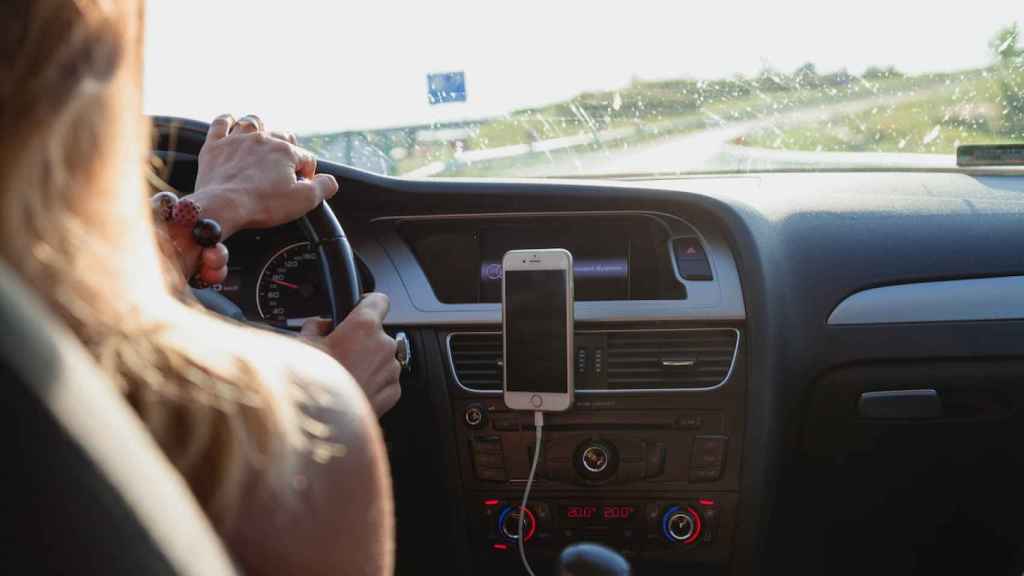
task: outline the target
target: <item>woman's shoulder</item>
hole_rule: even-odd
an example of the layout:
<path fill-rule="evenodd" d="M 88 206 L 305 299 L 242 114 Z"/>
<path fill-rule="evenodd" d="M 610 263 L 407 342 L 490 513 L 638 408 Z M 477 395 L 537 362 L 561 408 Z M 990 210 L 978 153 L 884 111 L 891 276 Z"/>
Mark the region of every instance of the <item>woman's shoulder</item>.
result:
<path fill-rule="evenodd" d="M 340 405 L 350 411 L 372 410 L 354 379 L 343 366 L 325 352 L 302 340 L 257 327 L 227 321 L 207 313 L 187 310 L 196 316 L 195 321 L 179 325 L 188 327 L 188 331 L 180 330 L 172 337 L 188 341 L 189 348 L 206 350 L 204 355 L 214 368 L 225 373 L 236 372 L 240 363 L 246 365 L 256 372 L 265 385 L 271 387 L 274 394 L 290 394 L 289 389 L 295 386 L 321 394 L 329 394 Z"/>
<path fill-rule="evenodd" d="M 287 457 L 274 460 L 275 470 L 247 490 L 245 501 L 228 539 L 230 547 L 245 569 L 254 573 L 338 573 L 339 567 L 348 566 L 339 573 L 380 574 L 390 571 L 393 535 L 390 474 L 379 423 L 361 389 L 344 367 L 326 353 L 304 341 L 257 328 L 223 323 L 221 327 L 209 327 L 219 333 L 224 353 L 237 354 L 251 362 L 277 400 L 282 433 L 300 435 L 299 442 L 291 442 Z"/>

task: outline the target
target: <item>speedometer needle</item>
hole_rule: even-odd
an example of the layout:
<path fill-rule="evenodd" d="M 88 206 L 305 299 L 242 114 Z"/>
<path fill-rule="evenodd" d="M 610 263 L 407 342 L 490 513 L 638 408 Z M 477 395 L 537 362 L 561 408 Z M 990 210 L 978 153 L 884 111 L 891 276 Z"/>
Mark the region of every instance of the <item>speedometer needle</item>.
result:
<path fill-rule="evenodd" d="M 271 282 L 292 289 L 298 289 L 301 287 L 298 285 L 281 280 L 273 279 Z"/>

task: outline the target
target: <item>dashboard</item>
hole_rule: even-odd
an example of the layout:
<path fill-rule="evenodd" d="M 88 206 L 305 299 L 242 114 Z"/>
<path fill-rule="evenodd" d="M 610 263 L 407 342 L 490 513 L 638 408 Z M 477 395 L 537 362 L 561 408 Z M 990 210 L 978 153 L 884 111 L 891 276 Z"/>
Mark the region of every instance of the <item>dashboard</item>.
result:
<path fill-rule="evenodd" d="M 287 330 L 298 330 L 307 319 L 318 318 L 329 319 L 328 295 L 324 288 L 318 255 L 296 224 L 289 224 L 266 230 L 243 230 L 225 242 L 230 251 L 229 272 L 224 281 L 208 289 L 225 297 L 240 310 L 245 319 Z M 363 260 L 356 255 L 356 262 L 362 293 L 375 290 L 374 276 Z"/>
<path fill-rule="evenodd" d="M 565 248 L 574 254 L 575 300 L 582 305 L 576 318 L 586 319 L 585 309 L 598 316 L 618 313 L 620 318 L 672 317 L 668 310 L 680 303 L 693 307 L 717 306 L 724 315 L 727 311 L 721 288 L 726 287 L 733 316 L 742 317 L 742 306 L 735 269 L 718 237 L 706 238 L 685 220 L 663 213 L 621 211 L 617 212 L 564 212 L 529 214 L 440 215 L 379 218 L 370 223 L 380 245 L 362 245 L 356 256 L 364 293 L 378 288 L 374 268 L 383 278 L 381 289 L 388 293 L 408 291 L 414 309 L 394 313 L 415 316 L 414 312 L 442 311 L 468 323 L 476 321 L 470 312 L 493 311 L 500 300 L 501 257 L 507 250 L 546 247 Z M 228 279 L 212 288 L 239 306 L 247 318 L 283 328 L 297 329 L 306 318 L 324 317 L 328 298 L 321 285 L 317 255 L 294 224 L 267 230 L 241 232 L 227 242 L 232 255 Z M 401 262 L 392 276 L 389 262 Z M 411 317 L 401 322 L 407 324 L 419 322 Z"/>
<path fill-rule="evenodd" d="M 228 240 L 227 244 L 231 255 L 228 275 L 224 282 L 210 288 L 226 297 L 240 308 L 247 319 L 266 323 L 281 328 L 298 329 L 305 319 L 328 315 L 328 296 L 323 289 L 319 262 L 316 252 L 304 238 L 297 226 L 290 225 L 267 231 L 245 231 Z"/>
<path fill-rule="evenodd" d="M 362 265 L 362 277 L 395 301 L 388 324 L 429 327 L 437 338 L 456 425 L 454 445 L 460 462 L 459 482 L 468 523 L 471 556 L 497 574 L 518 568 L 509 554 L 518 536 L 516 499 L 529 469 L 533 433 L 525 415 L 508 411 L 500 400 L 502 359 L 497 313 L 500 297 L 500 257 L 509 249 L 561 247 L 574 253 L 577 330 L 574 353 L 577 402 L 570 414 L 550 414 L 535 491 L 524 529 L 533 554 L 549 558 L 574 540 L 585 539 L 608 543 L 649 566 L 699 562 L 726 565 L 736 520 L 746 378 L 742 297 L 735 264 L 717 229 L 700 230 L 682 217 L 656 211 L 581 211 L 570 212 L 413 215 L 373 218 L 349 234 Z M 228 281 L 213 288 L 234 301 L 250 319 L 292 330 L 327 311 L 316 255 L 292 225 L 244 234 L 231 239 L 232 266 Z M 715 317 L 696 325 L 686 322 L 689 315 Z"/>
<path fill-rule="evenodd" d="M 408 332 L 414 351 L 412 369 L 402 375 L 403 399 L 382 421 L 391 458 L 398 519 L 398 573 L 417 573 L 428 556 L 444 574 L 518 573 L 516 503 L 535 450 L 532 419 L 504 408 L 500 393 L 500 309 L 494 295 L 496 255 L 510 248 L 565 247 L 577 254 L 576 365 L 579 392 L 574 410 L 549 417 L 524 537 L 535 566 L 545 566 L 568 542 L 601 541 L 625 553 L 639 575 L 681 571 L 705 574 L 800 573 L 1019 573 L 1024 567 L 1024 540 L 1021 536 L 1024 402 L 1024 175 L 1000 171 L 787 173 L 601 181 L 404 180 L 387 178 L 324 162 L 320 168 L 337 176 L 343 192 L 332 200 L 369 282 L 392 300 L 387 329 Z M 253 319 L 290 324 L 320 312 L 297 229 L 284 228 L 232 239 L 232 280 L 221 288 Z M 277 279 L 300 287 L 297 299 Z"/>

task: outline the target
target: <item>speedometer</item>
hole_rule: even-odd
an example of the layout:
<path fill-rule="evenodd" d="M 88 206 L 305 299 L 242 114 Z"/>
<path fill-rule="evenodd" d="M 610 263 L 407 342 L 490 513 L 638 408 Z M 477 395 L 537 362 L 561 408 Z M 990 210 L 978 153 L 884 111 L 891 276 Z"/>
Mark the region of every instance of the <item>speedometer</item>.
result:
<path fill-rule="evenodd" d="M 315 317 L 327 317 L 329 313 L 329 303 L 327 295 L 324 291 L 318 252 L 307 242 L 299 242 L 287 246 L 276 252 L 262 268 L 257 283 L 257 308 L 263 320 L 276 326 L 294 328 L 300 327 L 305 320 Z"/>

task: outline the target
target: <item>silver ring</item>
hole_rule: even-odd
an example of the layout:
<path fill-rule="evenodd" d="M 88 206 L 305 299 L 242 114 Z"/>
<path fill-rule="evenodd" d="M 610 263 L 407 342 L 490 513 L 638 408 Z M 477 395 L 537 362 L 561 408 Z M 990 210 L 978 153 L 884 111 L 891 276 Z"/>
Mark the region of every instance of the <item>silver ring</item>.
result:
<path fill-rule="evenodd" d="M 233 132 L 235 128 L 236 128 L 243 123 L 251 124 L 255 127 L 257 132 L 263 131 L 263 125 L 262 121 L 258 116 L 251 114 L 247 114 L 238 119 L 232 127 L 231 131 Z"/>
<path fill-rule="evenodd" d="M 406 333 L 402 331 L 395 333 L 396 348 L 395 357 L 401 366 L 403 370 L 407 369 L 411 363 L 412 353 L 411 343 Z"/>

